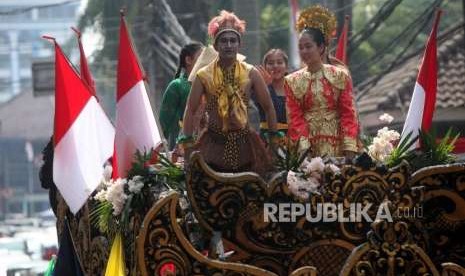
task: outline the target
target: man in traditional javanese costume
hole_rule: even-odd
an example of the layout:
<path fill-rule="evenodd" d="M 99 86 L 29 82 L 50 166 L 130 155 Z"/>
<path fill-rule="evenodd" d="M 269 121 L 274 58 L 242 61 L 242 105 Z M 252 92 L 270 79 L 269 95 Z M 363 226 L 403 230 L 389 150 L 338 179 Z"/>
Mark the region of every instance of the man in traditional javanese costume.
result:
<path fill-rule="evenodd" d="M 251 65 L 237 59 L 237 55 L 241 44 L 241 36 L 245 30 L 245 23 L 232 13 L 225 11 L 221 11 L 220 15 L 211 20 L 208 27 L 209 34 L 214 40 L 214 48 L 218 52 L 218 56 L 215 60 L 199 70 L 194 79 L 185 113 L 183 130 L 184 136 L 178 141 L 184 145 L 185 153 L 185 162 L 189 162 L 190 153 L 194 150 L 199 150 L 206 162 L 215 170 L 225 172 L 253 171 L 263 176 L 271 167 L 269 152 L 265 148 L 257 133 L 249 127 L 247 111 L 251 90 L 253 90 L 259 103 L 265 112 L 269 125 L 274 135 L 276 131 L 276 115 L 264 81 L 257 69 Z M 196 141 L 192 136 L 194 115 L 203 95 L 206 100 L 206 111 L 208 115 L 208 127 Z"/>
<path fill-rule="evenodd" d="M 309 148 L 312 156 L 340 156 L 353 157 L 358 150 L 357 141 L 359 127 L 352 92 L 352 82 L 347 68 L 323 63 L 324 54 L 330 39 L 336 28 L 336 20 L 334 14 L 320 6 L 313 6 L 303 11 L 300 15 L 296 27 L 300 33 L 299 42 L 299 55 L 306 66 L 302 69 L 286 76 L 285 88 L 287 105 L 289 116 L 289 125 L 288 134 L 292 140 L 299 141 L 301 146 Z"/>

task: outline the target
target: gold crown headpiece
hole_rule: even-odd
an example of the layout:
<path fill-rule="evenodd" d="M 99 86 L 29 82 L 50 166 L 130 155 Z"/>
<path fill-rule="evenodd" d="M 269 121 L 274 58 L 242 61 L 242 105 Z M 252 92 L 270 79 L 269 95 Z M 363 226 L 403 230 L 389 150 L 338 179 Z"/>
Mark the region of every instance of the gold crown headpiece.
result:
<path fill-rule="evenodd" d="M 331 38 L 335 35 L 336 27 L 337 23 L 335 15 L 328 9 L 319 5 L 315 5 L 310 7 L 303 10 L 300 14 L 297 21 L 296 25 L 296 29 L 300 32 L 307 28 L 314 28 L 320 30 L 324 36 L 326 45 L 328 45 Z"/>

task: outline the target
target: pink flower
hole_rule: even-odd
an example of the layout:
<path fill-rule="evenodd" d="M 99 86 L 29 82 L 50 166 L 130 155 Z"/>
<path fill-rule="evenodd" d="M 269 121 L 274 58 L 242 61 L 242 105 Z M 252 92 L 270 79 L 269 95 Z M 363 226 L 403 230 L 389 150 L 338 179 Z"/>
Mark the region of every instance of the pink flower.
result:
<path fill-rule="evenodd" d="M 208 26 L 208 34 L 212 37 L 214 37 L 217 32 L 219 28 L 219 26 L 218 22 L 211 22 Z"/>

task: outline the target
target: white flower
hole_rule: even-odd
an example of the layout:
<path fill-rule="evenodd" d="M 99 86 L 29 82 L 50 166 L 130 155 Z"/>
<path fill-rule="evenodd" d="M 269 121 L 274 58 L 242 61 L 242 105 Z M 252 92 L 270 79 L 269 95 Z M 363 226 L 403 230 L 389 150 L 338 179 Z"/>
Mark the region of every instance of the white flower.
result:
<path fill-rule="evenodd" d="M 287 183 L 289 187 L 289 189 L 292 193 L 296 193 L 297 192 L 299 187 L 297 173 L 293 171 L 289 171 L 287 177 Z"/>
<path fill-rule="evenodd" d="M 128 181 L 128 188 L 129 192 L 136 194 L 139 193 L 144 186 L 144 184 L 142 176 L 137 175 L 132 178 L 132 179 Z"/>
<path fill-rule="evenodd" d="M 311 177 L 310 176 L 307 180 L 306 187 L 307 192 L 314 193 L 318 193 L 319 195 L 318 189 L 319 191 L 320 186 L 320 182 L 317 178 Z"/>
<path fill-rule="evenodd" d="M 306 157 L 302 163 L 301 162 L 300 169 L 301 169 L 306 171 L 308 167 L 310 164 L 310 163 Z"/>
<path fill-rule="evenodd" d="M 309 193 L 307 191 L 303 190 L 300 190 L 298 191 L 294 194 L 300 198 L 305 200 L 309 198 Z"/>
<path fill-rule="evenodd" d="M 374 137 L 372 145 L 371 144 L 368 148 L 368 152 L 370 156 L 374 159 L 379 161 L 384 162 L 387 158 L 392 152 L 394 148 L 392 144 L 389 140 L 378 137 Z"/>
<path fill-rule="evenodd" d="M 125 201 L 126 203 L 127 196 L 124 192 L 124 187 L 127 183 L 126 179 L 117 178 L 113 183 L 113 184 L 108 187 L 106 196 L 106 200 L 112 204 L 113 208 L 113 215 L 117 216 L 118 215 L 120 214 L 124 207 Z"/>
<path fill-rule="evenodd" d="M 388 129 L 387 127 L 383 127 L 382 129 L 378 130 L 377 137 L 381 139 L 385 140 L 389 142 L 398 140 L 400 138 L 400 134 L 397 131 Z"/>
<path fill-rule="evenodd" d="M 298 197 L 302 199 L 308 199 L 310 193 L 315 193 L 319 194 L 318 189 L 319 191 L 320 185 L 319 179 L 311 176 L 304 180 L 298 173 L 289 170 L 287 177 L 287 181 L 288 187 L 291 193 Z"/>
<path fill-rule="evenodd" d="M 101 189 L 93 198 L 98 201 L 102 202 L 106 200 L 106 198 L 107 190 L 105 189 Z"/>
<path fill-rule="evenodd" d="M 331 163 L 330 164 L 326 164 L 325 167 L 325 169 L 333 173 L 334 174 L 336 174 L 340 172 L 340 168 L 337 166 Z"/>
<path fill-rule="evenodd" d="M 368 148 L 368 154 L 374 159 L 383 162 L 388 158 L 394 149 L 393 143 L 400 138 L 400 134 L 395 130 L 391 130 L 387 127 L 383 127 L 382 129 L 379 129 L 377 135 L 373 140 L 372 144 Z"/>
<path fill-rule="evenodd" d="M 309 163 L 308 163 L 306 168 L 308 173 L 310 173 L 314 171 L 319 172 L 323 172 L 325 165 L 321 157 L 314 157 L 316 158 L 312 158 Z"/>
<path fill-rule="evenodd" d="M 394 120 L 394 117 L 387 113 L 383 113 L 385 114 L 382 114 L 379 118 L 380 121 L 385 122 L 389 124 Z"/>

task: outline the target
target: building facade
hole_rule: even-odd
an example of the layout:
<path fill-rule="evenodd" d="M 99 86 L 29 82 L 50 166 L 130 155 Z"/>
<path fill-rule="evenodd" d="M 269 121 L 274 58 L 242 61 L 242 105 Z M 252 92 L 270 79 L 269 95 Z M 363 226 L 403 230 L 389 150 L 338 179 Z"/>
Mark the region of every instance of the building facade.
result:
<path fill-rule="evenodd" d="M 32 85 L 31 76 L 31 65 L 34 60 L 41 59 L 52 58 L 53 53 L 53 49 L 48 42 L 41 38 L 42 35 L 47 34 L 56 38 L 58 42 L 63 43 L 73 34 L 69 27 L 76 25 L 78 16 L 78 10 L 82 0 L 69 1 L 57 0 L 35 0 L 31 1 L 23 0 L 2 0 L 0 3 L 0 102 L 3 102 L 20 93 L 25 90 L 31 90 Z"/>

